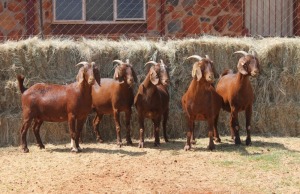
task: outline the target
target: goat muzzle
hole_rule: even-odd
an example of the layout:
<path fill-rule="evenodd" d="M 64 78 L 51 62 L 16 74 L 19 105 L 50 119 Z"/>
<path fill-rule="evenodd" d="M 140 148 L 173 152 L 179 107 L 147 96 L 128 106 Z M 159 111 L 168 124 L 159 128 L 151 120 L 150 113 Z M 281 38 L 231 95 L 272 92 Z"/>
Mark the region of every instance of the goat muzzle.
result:
<path fill-rule="evenodd" d="M 88 84 L 91 85 L 93 85 L 95 82 L 95 78 L 92 76 L 90 76 L 88 80 Z"/>
<path fill-rule="evenodd" d="M 206 79 L 209 83 L 213 83 L 215 80 L 214 75 L 208 75 L 206 78 Z"/>
<path fill-rule="evenodd" d="M 259 71 L 257 70 L 253 70 L 251 73 L 252 78 L 253 77 L 256 77 L 259 73 Z"/>

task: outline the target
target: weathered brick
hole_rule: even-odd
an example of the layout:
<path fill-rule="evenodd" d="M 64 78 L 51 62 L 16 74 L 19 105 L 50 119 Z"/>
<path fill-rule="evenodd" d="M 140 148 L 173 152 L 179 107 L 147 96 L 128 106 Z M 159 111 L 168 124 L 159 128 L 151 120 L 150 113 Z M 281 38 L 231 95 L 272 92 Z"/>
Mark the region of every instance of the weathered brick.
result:
<path fill-rule="evenodd" d="M 205 10 L 206 9 L 200 6 L 201 5 L 196 4 L 193 8 L 193 14 L 198 15 L 199 15 L 199 16 L 203 14 Z"/>
<path fill-rule="evenodd" d="M 239 15 L 241 16 L 234 16 L 229 19 L 230 23 L 229 28 L 230 31 L 237 32 L 242 32 L 243 28 L 243 16 Z"/>
<path fill-rule="evenodd" d="M 25 14 L 20 12 L 20 13 L 15 14 L 15 16 L 14 16 L 17 21 L 19 21 L 20 24 L 25 25 Z"/>
<path fill-rule="evenodd" d="M 173 6 L 169 4 L 167 5 L 166 5 L 165 9 L 166 13 L 170 13 L 174 10 L 174 6 Z"/>
<path fill-rule="evenodd" d="M 157 18 L 156 17 L 156 12 L 157 12 L 155 7 L 150 7 L 149 5 L 147 12 L 147 19 L 148 17 L 147 21 L 148 25 L 147 26 L 148 30 L 156 30 L 157 27 L 156 22 Z"/>
<path fill-rule="evenodd" d="M 173 11 L 172 14 L 172 19 L 176 19 L 183 18 L 184 14 L 184 12 L 180 11 Z"/>
<path fill-rule="evenodd" d="M 190 34 L 200 34 L 201 30 L 200 32 L 200 25 L 199 27 L 200 21 L 199 23 L 199 18 L 195 16 L 188 16 L 184 18 L 182 22 L 183 22 L 183 32 Z"/>
<path fill-rule="evenodd" d="M 201 32 L 203 33 L 207 33 L 211 32 L 213 27 L 212 24 L 204 22 L 205 23 L 201 23 L 200 27 L 201 25 Z"/>
<path fill-rule="evenodd" d="M 52 2 L 50 1 L 45 1 L 45 3 L 44 1 L 42 5 L 44 10 L 48 10 L 51 9 L 52 5 Z"/>
<path fill-rule="evenodd" d="M 10 32 L 10 34 L 9 32 L 7 36 L 10 38 L 8 39 L 12 39 L 17 40 L 21 38 L 23 34 L 22 30 L 14 30 Z"/>
<path fill-rule="evenodd" d="M 198 0 L 197 3 L 197 5 L 201 7 L 206 8 L 211 6 L 211 4 L 210 0 Z"/>
<path fill-rule="evenodd" d="M 19 12 L 23 10 L 24 9 L 24 5 L 20 3 L 14 2 L 8 2 L 8 5 L 7 6 L 8 10 L 15 12 Z"/>
<path fill-rule="evenodd" d="M 215 7 L 211 8 L 211 9 L 207 14 L 207 16 L 209 16 L 213 17 L 219 15 L 221 11 L 220 7 Z"/>
<path fill-rule="evenodd" d="M 228 15 L 224 15 L 222 16 L 218 16 L 213 24 L 214 29 L 218 32 L 221 33 L 222 33 L 227 25 L 229 16 Z"/>
<path fill-rule="evenodd" d="M 16 24 L 17 26 L 17 21 L 15 19 L 11 14 L 10 12 L 3 12 L 0 16 L 0 23 L 1 29 L 8 31 L 10 31 L 15 28 Z"/>
<path fill-rule="evenodd" d="M 179 32 L 181 30 L 182 26 L 180 21 L 178 20 L 175 20 L 171 21 L 168 25 L 168 32 L 171 33 Z"/>

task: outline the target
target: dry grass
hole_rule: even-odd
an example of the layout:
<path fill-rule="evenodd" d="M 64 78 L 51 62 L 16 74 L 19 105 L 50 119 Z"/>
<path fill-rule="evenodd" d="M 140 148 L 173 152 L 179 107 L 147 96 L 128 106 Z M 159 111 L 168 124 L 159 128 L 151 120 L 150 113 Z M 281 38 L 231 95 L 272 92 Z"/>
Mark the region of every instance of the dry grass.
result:
<path fill-rule="evenodd" d="M 160 148 L 153 148 L 153 139 L 146 139 L 145 149 L 136 148 L 138 143 L 134 140 L 134 146 L 116 147 L 115 143 L 95 144 L 82 144 L 83 152 L 78 154 L 69 153 L 69 144 L 47 144 L 45 150 L 40 150 L 35 146 L 29 146 L 30 153 L 21 155 L 19 147 L 8 147 L 0 148 L 0 189 L 2 193 L 135 193 L 298 193 L 300 189 L 300 176 L 299 172 L 300 154 L 300 143 L 299 138 L 266 138 L 253 136 L 253 146 L 235 146 L 227 135 L 221 144 L 216 145 L 216 151 L 207 151 L 208 138 L 197 139 L 197 143 L 192 150 L 187 152 L 183 150 L 184 144 L 184 139 L 173 139 L 169 144 L 162 143 Z"/>
<path fill-rule="evenodd" d="M 185 60 L 189 56 L 195 54 L 204 55 L 208 54 L 214 62 L 216 68 L 219 73 L 228 68 L 236 69 L 236 64 L 239 56 L 233 55 L 234 51 L 254 49 L 258 52 L 262 70 L 261 75 L 256 79 L 252 79 L 252 83 L 255 90 L 256 98 L 254 109 L 252 127 L 255 134 L 268 134 L 284 136 L 300 136 L 300 125 L 299 121 L 300 115 L 300 67 L 299 63 L 300 55 L 300 38 L 267 38 L 263 39 L 243 38 L 211 37 L 202 37 L 197 39 L 170 40 L 162 41 L 152 41 L 144 39 L 136 40 L 125 39 L 118 41 L 103 39 L 92 40 L 83 38 L 75 41 L 70 39 L 53 39 L 41 40 L 37 38 L 32 38 L 16 42 L 6 42 L 0 45 L 0 145 L 17 145 L 19 141 L 19 130 L 21 122 L 20 94 L 17 88 L 16 75 L 20 73 L 26 75 L 25 85 L 30 86 L 38 82 L 42 82 L 63 84 L 73 82 L 77 71 L 74 65 L 81 61 L 95 61 L 97 65 L 101 66 L 101 77 L 112 77 L 113 60 L 130 58 L 141 82 L 146 72 L 142 65 L 149 60 L 162 59 L 171 66 L 171 80 L 172 84 L 169 89 L 171 97 L 170 106 L 170 119 L 168 125 L 168 133 L 172 138 L 185 136 L 186 123 L 182 113 L 180 100 L 188 85 L 191 80 L 191 62 Z M 66 124 L 56 124 L 50 123 L 42 126 L 43 139 L 47 142 L 52 143 L 66 141 L 68 137 Z M 115 139 L 115 134 L 111 116 L 106 116 L 101 126 L 103 136 L 107 139 Z M 219 128 L 222 135 L 229 134 L 228 126 L 229 114 L 222 112 L 220 117 Z M 133 112 L 132 123 L 133 137 L 137 138 L 138 126 L 135 111 Z M 93 139 L 90 122 L 88 120 L 84 134 L 86 140 Z M 207 135 L 205 123 L 198 126 L 197 135 L 203 137 Z M 147 136 L 151 137 L 150 123 L 147 121 Z M 241 126 L 245 124 L 242 113 L 240 117 Z M 31 133 L 28 140 L 33 141 Z"/>

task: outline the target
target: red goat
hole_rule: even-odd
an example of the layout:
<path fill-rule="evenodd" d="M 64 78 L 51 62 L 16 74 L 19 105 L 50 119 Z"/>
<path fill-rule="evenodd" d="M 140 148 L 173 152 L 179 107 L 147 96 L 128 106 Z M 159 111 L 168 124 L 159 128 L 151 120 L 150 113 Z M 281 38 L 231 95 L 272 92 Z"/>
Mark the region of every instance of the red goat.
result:
<path fill-rule="evenodd" d="M 187 141 L 184 149 L 187 150 L 191 149 L 191 140 L 194 136 L 194 129 L 196 120 L 206 120 L 208 124 L 208 128 L 209 144 L 208 149 L 212 150 L 216 148 L 213 141 L 213 134 L 215 130 L 217 133 L 217 123 L 220 110 L 222 106 L 222 99 L 217 93 L 214 88 L 212 84 L 214 81 L 214 74 L 217 74 L 214 70 L 213 63 L 206 54 L 206 58 L 203 58 L 197 55 L 194 55 L 187 58 L 188 59 L 197 59 L 198 61 L 194 63 L 192 71 L 192 75 L 193 79 L 190 84 L 186 92 L 182 98 L 182 107 L 187 119 L 189 130 L 187 133 Z"/>
<path fill-rule="evenodd" d="M 112 61 L 119 64 L 115 68 L 115 72 L 113 78 L 101 78 L 101 87 L 93 86 L 92 95 L 93 102 L 93 106 L 97 113 L 94 119 L 93 124 L 93 128 L 99 142 L 103 142 L 103 141 L 98 130 L 101 120 L 104 114 L 113 114 L 116 129 L 117 137 L 117 144 L 121 146 L 120 127 L 120 122 L 119 113 L 123 111 L 125 112 L 127 136 L 126 137 L 127 144 L 132 144 L 130 132 L 130 121 L 132 112 L 131 108 L 133 104 L 134 98 L 133 90 L 132 85 L 133 87 L 134 82 L 137 82 L 137 78 L 136 74 L 128 60 L 125 63 L 119 60 Z"/>
<path fill-rule="evenodd" d="M 140 132 L 139 147 L 143 149 L 144 143 L 144 119 L 147 118 L 151 119 L 154 124 L 154 133 L 155 141 L 154 146 L 160 146 L 159 132 L 159 128 L 162 115 L 163 117 L 163 133 L 165 142 L 168 142 L 166 131 L 166 126 L 168 118 L 169 112 L 169 94 L 167 88 L 170 79 L 169 77 L 168 68 L 161 59 L 161 64 L 153 61 L 146 62 L 145 66 L 152 64 L 144 81 L 140 85 L 137 93 L 134 100 L 134 103 L 138 113 L 138 119 L 140 128 Z"/>
<path fill-rule="evenodd" d="M 251 144 L 250 127 L 252 112 L 252 107 L 254 99 L 254 95 L 252 86 L 249 80 L 249 76 L 255 77 L 259 72 L 259 62 L 257 58 L 257 54 L 254 50 L 251 54 L 244 51 L 238 51 L 234 54 L 243 54 L 244 56 L 239 59 L 237 66 L 238 72 L 234 74 L 231 70 L 228 70 L 223 73 L 216 87 L 218 94 L 222 96 L 224 103 L 222 108 L 226 111 L 231 113 L 230 123 L 231 135 L 234 139 L 236 144 L 241 144 L 239 133 L 239 128 L 240 130 L 238 119 L 238 113 L 245 110 L 246 122 L 246 132 L 247 130 L 246 146 Z M 215 138 L 219 139 L 219 135 L 215 134 Z"/>
<path fill-rule="evenodd" d="M 92 108 L 92 87 L 95 83 L 94 73 L 100 75 L 97 68 L 94 64 L 94 62 L 90 63 L 86 62 L 81 62 L 76 65 L 84 65 L 79 69 L 76 82 L 66 85 L 61 85 L 38 83 L 27 89 L 23 86 L 24 76 L 18 75 L 17 78 L 22 95 L 23 123 L 21 130 L 21 140 L 23 153 L 30 152 L 27 146 L 26 135 L 28 130 L 33 120 L 34 122 L 33 129 L 38 145 L 41 149 L 45 148 L 41 140 L 39 132 L 41 126 L 44 121 L 55 122 L 59 122 L 68 121 L 70 134 L 72 141 L 72 151 L 76 152 L 80 151 L 79 142 L 79 138 L 82 128 L 87 117 Z"/>

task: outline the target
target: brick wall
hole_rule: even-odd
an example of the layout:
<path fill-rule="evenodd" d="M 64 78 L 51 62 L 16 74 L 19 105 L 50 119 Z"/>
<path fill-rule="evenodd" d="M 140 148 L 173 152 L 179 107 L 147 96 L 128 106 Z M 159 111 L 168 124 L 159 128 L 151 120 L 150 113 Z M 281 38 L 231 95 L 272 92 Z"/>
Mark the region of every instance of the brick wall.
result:
<path fill-rule="evenodd" d="M 247 31 L 242 27 L 244 26 L 243 11 L 243 0 L 167 0 L 166 9 L 165 8 L 166 14 L 165 20 L 166 26 L 166 35 L 184 36 L 204 34 L 221 35 L 230 35 L 228 36 L 244 35 Z"/>
<path fill-rule="evenodd" d="M 0 1 L 0 40 L 6 39 L 7 36 L 11 39 L 18 39 L 26 34 L 26 9 L 24 9 L 26 6 L 26 2 L 23 0 L 15 0 L 3 1 L 4 0 Z"/>

